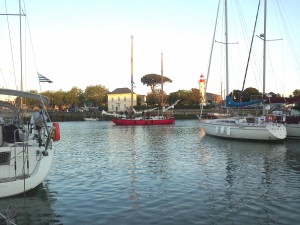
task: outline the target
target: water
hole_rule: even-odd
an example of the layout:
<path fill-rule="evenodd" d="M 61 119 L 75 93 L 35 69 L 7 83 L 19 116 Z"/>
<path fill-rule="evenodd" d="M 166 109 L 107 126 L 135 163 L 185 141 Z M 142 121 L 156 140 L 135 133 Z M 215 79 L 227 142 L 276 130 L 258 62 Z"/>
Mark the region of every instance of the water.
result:
<path fill-rule="evenodd" d="M 226 140 L 205 136 L 200 127 L 198 121 L 176 121 L 176 125 L 164 126 L 143 126 L 129 127 L 115 126 L 110 122 L 103 121 L 93 122 L 60 122 L 62 141 L 55 143 L 56 152 L 54 164 L 49 175 L 40 187 L 26 198 L 18 197 L 0 200 L 0 212 L 4 212 L 5 207 L 10 203 L 18 204 L 19 212 L 16 218 L 16 224 L 77 224 L 144 225 L 219 224 L 299 224 L 300 216 L 300 141 L 289 141 L 273 144 L 269 143 Z M 0 224 L 5 224 L 1 219 Z"/>

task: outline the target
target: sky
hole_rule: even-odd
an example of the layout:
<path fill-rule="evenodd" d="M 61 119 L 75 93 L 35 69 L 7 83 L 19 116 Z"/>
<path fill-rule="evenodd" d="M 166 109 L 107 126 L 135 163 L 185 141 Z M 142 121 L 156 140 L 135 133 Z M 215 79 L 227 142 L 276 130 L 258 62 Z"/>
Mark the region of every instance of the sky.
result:
<path fill-rule="evenodd" d="M 174 82 L 163 85 L 166 93 L 195 88 L 199 88 L 199 78 L 201 74 L 207 76 L 217 10 L 218 0 L 72 0 L 27 0 L 23 8 L 28 22 L 22 24 L 23 55 L 27 55 L 23 61 L 23 86 L 28 90 L 61 90 L 68 91 L 75 86 L 83 90 L 89 85 L 101 85 L 112 91 L 117 88 L 130 87 L 131 77 L 131 36 L 133 36 L 133 74 L 135 86 L 134 91 L 139 94 L 147 94 L 151 89 L 140 82 L 142 76 L 152 73 L 161 74 L 161 53 L 163 53 L 163 74 Z M 299 0 L 268 0 L 267 39 L 276 41 L 267 41 L 266 93 L 271 91 L 287 96 L 300 87 L 299 55 L 300 51 L 299 39 L 300 35 L 299 16 L 298 9 L 300 5 Z M 229 92 L 235 89 L 242 89 L 243 82 L 258 1 L 240 0 L 228 0 L 229 73 Z M 18 42 L 19 32 L 19 17 L 9 16 L 10 42 L 8 32 L 7 16 L 0 16 L 0 87 L 9 88 L 20 87 Z M 208 92 L 217 94 L 226 93 L 224 58 L 224 37 L 223 0 L 221 6 L 215 40 L 207 88 Z M 262 79 L 262 40 L 255 36 L 245 88 L 250 87 L 263 91 Z M 6 0 L 8 13 L 18 13 L 18 1 Z M 51 80 L 52 84 L 44 83 L 38 84 L 37 71 Z M 259 17 L 256 35 L 263 33 L 263 18 L 262 13 Z M 0 13 L 5 13 L 5 0 L 0 0 Z M 12 60 L 15 66 L 15 75 L 13 75 Z M 280 10 L 276 9 L 277 5 L 281 6 Z M 280 22 L 283 16 L 285 23 Z M 297 56 L 298 64 L 294 63 Z M 244 31 L 240 28 L 242 24 Z"/>

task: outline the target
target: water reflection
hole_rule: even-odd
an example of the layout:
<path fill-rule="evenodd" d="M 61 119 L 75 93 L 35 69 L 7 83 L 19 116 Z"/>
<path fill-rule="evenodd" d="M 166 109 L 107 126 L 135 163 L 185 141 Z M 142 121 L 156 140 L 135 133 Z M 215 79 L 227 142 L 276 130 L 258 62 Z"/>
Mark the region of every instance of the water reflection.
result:
<path fill-rule="evenodd" d="M 300 170 L 300 141 L 298 140 L 290 140 L 286 142 L 287 149 L 285 157 L 285 160 L 288 166 L 294 170 L 299 172 Z"/>
<path fill-rule="evenodd" d="M 6 209 L 10 206 L 16 206 L 16 215 L 14 218 L 14 222 L 18 225 L 27 225 L 56 224 L 62 224 L 59 220 L 59 216 L 50 207 L 55 203 L 56 199 L 52 197 L 48 190 L 47 185 L 41 184 L 36 188 L 26 193 L 25 196 L 23 194 L 15 197 L 5 198 L 0 200 L 0 212 L 4 215 L 6 215 Z M 0 220 L 0 224 L 7 224 L 2 218 Z"/>
<path fill-rule="evenodd" d="M 223 207 L 221 213 L 224 217 L 226 221 L 234 221 L 238 218 L 244 222 L 251 220 L 253 224 L 266 224 L 270 223 L 287 224 L 291 224 L 295 222 L 296 209 L 300 209 L 295 203 L 299 204 L 298 199 L 300 195 L 298 186 L 299 182 L 299 175 L 294 173 L 286 168 L 287 166 L 299 172 L 300 158 L 299 142 L 289 140 L 282 143 L 271 143 L 231 140 L 223 139 L 207 136 L 202 136 L 201 133 L 199 135 L 209 150 L 209 154 L 213 161 L 218 160 L 218 164 L 211 162 L 209 164 L 215 167 L 217 183 L 220 188 L 222 177 L 223 177 L 225 189 L 221 189 L 211 186 L 210 194 L 211 198 L 206 201 L 215 206 L 218 201 Z M 213 206 L 211 210 L 214 216 L 214 208 Z"/>
<path fill-rule="evenodd" d="M 286 142 L 279 144 L 260 143 L 228 140 L 207 136 L 202 132 L 197 121 L 179 121 L 173 126 L 126 127 L 116 126 L 109 122 L 102 121 L 94 123 L 85 122 L 67 123 L 61 123 L 61 134 L 63 138 L 58 144 L 55 161 L 45 184 L 53 192 L 43 195 L 38 194 L 41 202 L 49 208 L 42 218 L 48 217 L 50 222 L 43 224 L 116 224 L 129 225 L 140 224 L 274 224 L 295 224 L 299 221 L 297 216 L 300 209 L 299 174 L 299 156 L 297 148 L 298 143 Z M 37 216 L 36 221 L 43 221 Z"/>

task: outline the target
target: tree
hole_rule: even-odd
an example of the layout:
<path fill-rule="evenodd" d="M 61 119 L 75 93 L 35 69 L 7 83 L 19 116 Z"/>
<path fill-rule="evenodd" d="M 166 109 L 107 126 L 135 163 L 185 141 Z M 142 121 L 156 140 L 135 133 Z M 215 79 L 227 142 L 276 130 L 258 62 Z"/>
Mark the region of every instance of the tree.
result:
<path fill-rule="evenodd" d="M 177 90 L 179 91 L 170 93 L 169 97 L 169 101 L 170 103 L 174 102 L 173 103 L 177 100 L 180 100 L 180 103 L 179 101 L 178 105 L 188 105 L 189 103 L 189 98 L 191 98 L 191 94 L 189 93 L 192 91 L 184 90 Z"/>
<path fill-rule="evenodd" d="M 233 90 L 229 95 L 233 100 L 239 102 L 242 95 L 242 92 L 239 90 Z"/>
<path fill-rule="evenodd" d="M 246 102 L 251 100 L 251 96 L 256 96 L 260 95 L 259 91 L 255 88 L 250 87 L 248 88 L 247 88 L 243 91 L 242 96 L 242 102 Z"/>
<path fill-rule="evenodd" d="M 300 96 L 300 89 L 297 89 L 293 91 L 293 96 L 296 97 L 296 96 Z"/>
<path fill-rule="evenodd" d="M 66 98 L 71 105 L 72 108 L 77 107 L 79 106 L 81 102 L 80 101 L 82 94 L 83 96 L 83 91 L 80 89 L 76 87 L 73 87 L 70 91 L 66 92 Z"/>
<path fill-rule="evenodd" d="M 105 105 L 107 102 L 107 93 L 109 92 L 108 89 L 101 85 L 93 85 L 95 86 L 90 86 L 86 87 L 84 95 L 86 99 L 86 101 L 91 102 L 94 106 L 98 106 Z"/>
<path fill-rule="evenodd" d="M 54 106 L 58 106 L 60 110 L 64 109 L 65 107 L 65 106 L 69 105 L 69 101 L 68 103 L 66 96 L 66 92 L 65 92 L 61 89 L 58 91 L 54 92 L 53 100 L 53 104 Z"/>
<path fill-rule="evenodd" d="M 158 100 L 157 95 L 152 93 L 148 93 L 146 99 L 147 105 L 150 106 L 154 106 L 158 105 Z"/>
<path fill-rule="evenodd" d="M 200 94 L 200 90 L 195 88 L 192 88 L 190 92 L 190 96 L 188 100 L 189 105 L 199 105 L 200 103 L 200 101 L 202 97 Z"/>
<path fill-rule="evenodd" d="M 147 74 L 141 78 L 141 81 L 143 84 L 144 85 L 150 86 L 152 93 L 155 94 L 156 92 L 157 86 L 161 85 L 161 80 L 163 77 L 163 84 L 166 83 L 172 83 L 172 80 L 167 77 L 156 74 Z"/>
<path fill-rule="evenodd" d="M 40 93 L 44 96 L 48 97 L 50 101 L 49 106 L 52 108 L 54 108 L 54 103 L 53 105 L 54 97 L 54 91 L 47 91 Z"/>

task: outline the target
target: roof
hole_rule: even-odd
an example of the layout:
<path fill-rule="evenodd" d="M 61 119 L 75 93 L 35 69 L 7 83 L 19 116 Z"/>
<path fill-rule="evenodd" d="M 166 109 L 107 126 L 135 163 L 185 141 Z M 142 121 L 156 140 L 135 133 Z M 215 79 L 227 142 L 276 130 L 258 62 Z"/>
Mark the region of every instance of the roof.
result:
<path fill-rule="evenodd" d="M 131 93 L 131 90 L 128 88 L 118 88 L 113 91 L 108 94 L 124 94 Z M 134 91 L 133 94 L 135 94 Z"/>

